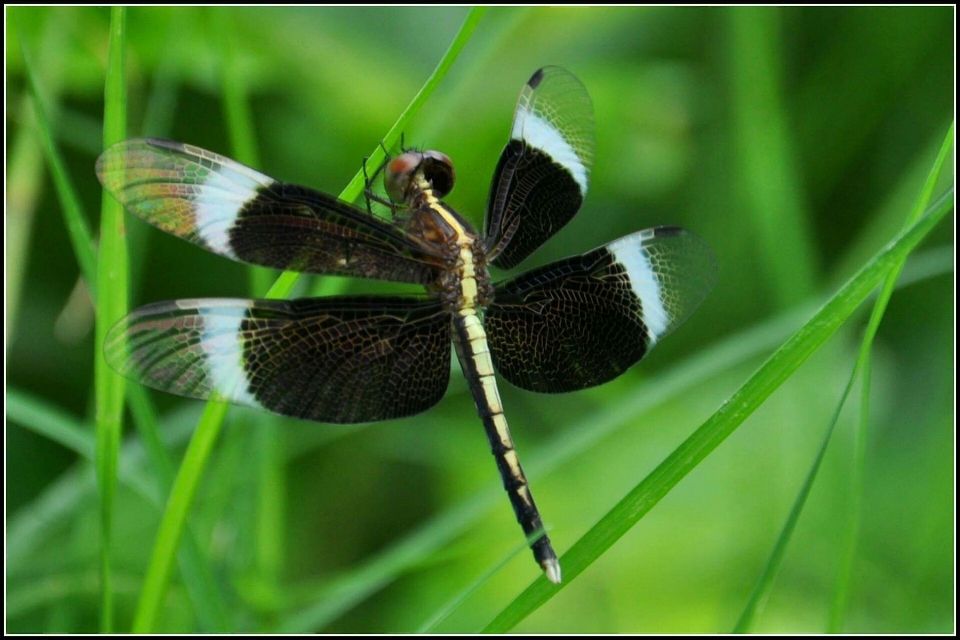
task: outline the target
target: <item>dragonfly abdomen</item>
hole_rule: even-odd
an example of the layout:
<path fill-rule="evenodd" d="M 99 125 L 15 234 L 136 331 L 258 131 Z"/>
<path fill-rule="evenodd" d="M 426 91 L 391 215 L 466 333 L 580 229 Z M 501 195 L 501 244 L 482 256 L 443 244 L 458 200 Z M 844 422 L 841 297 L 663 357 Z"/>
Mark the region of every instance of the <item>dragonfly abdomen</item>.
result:
<path fill-rule="evenodd" d="M 457 353 L 465 376 L 467 380 L 505 487 L 517 519 L 527 537 L 543 531 L 542 521 L 520 463 L 506 420 L 499 395 L 485 330 L 475 309 L 464 309 L 453 318 L 453 335 Z M 530 545 L 534 555 L 549 580 L 558 584 L 561 578 L 560 567 L 548 536 L 544 533 Z"/>

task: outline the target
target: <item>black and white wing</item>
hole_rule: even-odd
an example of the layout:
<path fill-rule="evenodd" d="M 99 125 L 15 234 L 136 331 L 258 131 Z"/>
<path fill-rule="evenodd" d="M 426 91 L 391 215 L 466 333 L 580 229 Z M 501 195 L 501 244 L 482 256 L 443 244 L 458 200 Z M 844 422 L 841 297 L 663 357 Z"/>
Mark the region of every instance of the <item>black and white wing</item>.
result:
<path fill-rule="evenodd" d="M 496 285 L 494 301 L 487 309 L 484 322 L 495 368 L 507 381 L 523 389 L 547 393 L 569 392 L 602 384 L 613 379 L 641 360 L 659 341 L 674 330 L 699 306 L 716 282 L 716 258 L 707 244 L 694 234 L 676 227 L 658 227 L 626 236 L 590 252 L 533 269 Z"/>
<path fill-rule="evenodd" d="M 501 155 L 492 182 L 484 224 L 485 246 L 493 264 L 502 268 L 510 268 L 519 264 L 571 220 L 580 208 L 587 191 L 595 144 L 593 109 L 589 95 L 578 79 L 563 68 L 551 66 L 536 71 L 521 92 L 514 118 L 510 139 Z"/>

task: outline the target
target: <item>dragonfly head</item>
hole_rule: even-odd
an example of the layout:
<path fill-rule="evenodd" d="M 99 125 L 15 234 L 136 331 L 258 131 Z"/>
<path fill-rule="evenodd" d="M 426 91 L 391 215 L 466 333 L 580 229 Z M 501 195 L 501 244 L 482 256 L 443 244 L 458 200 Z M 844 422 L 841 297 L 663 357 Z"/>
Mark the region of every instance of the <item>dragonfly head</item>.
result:
<path fill-rule="evenodd" d="M 452 162 L 449 157 L 438 151 L 408 151 L 391 160 L 387 165 L 384 175 L 384 184 L 387 193 L 393 202 L 408 202 L 419 192 L 429 188 L 437 198 L 443 198 L 452 190 L 455 180 L 455 173 Z"/>

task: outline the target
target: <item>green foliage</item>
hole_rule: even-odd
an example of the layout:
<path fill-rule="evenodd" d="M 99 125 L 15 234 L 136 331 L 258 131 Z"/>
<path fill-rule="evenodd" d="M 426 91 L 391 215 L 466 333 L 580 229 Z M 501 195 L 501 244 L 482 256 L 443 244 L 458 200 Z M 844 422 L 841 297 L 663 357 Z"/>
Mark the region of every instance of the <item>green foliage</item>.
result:
<path fill-rule="evenodd" d="M 707 456 L 687 456 L 681 443 L 712 415 L 744 410 L 733 393 L 815 312 L 802 301 L 828 299 L 898 233 L 933 163 L 953 113 L 952 14 L 950 7 L 499 9 L 488 10 L 469 37 L 454 38 L 469 13 L 466 8 L 180 8 L 130 8 L 126 19 L 128 134 L 173 137 L 246 160 L 273 176 L 356 197 L 364 155 L 376 166 L 380 141 L 441 149 L 455 160 L 460 181 L 447 201 L 479 226 L 490 179 L 522 83 L 539 65 L 562 64 L 582 78 L 595 102 L 598 142 L 591 192 L 580 215 L 523 267 L 586 251 L 632 231 L 661 224 L 681 224 L 708 240 L 720 259 L 720 282 L 703 307 L 635 370 L 598 389 L 553 398 L 502 387 L 503 399 L 526 470 L 557 551 L 570 558 L 562 591 L 527 608 L 517 630 L 532 632 L 724 632 L 734 627 L 774 550 L 782 563 L 751 631 L 826 632 L 840 575 L 848 633 L 949 632 L 953 624 L 953 363 L 952 215 L 935 229 L 907 265 L 874 340 L 864 446 L 856 447 L 856 415 L 843 411 L 788 546 L 776 545 L 858 356 L 864 315 L 857 314 L 803 363 L 795 357 L 733 434 Z M 112 21 L 108 8 L 23 8 L 7 35 L 8 105 L 28 96 L 26 49 L 48 117 L 34 119 L 31 104 L 8 115 L 8 240 L 7 629 L 16 632 L 92 632 L 112 616 L 115 631 L 239 631 L 468 632 L 483 628 L 527 589 L 540 594 L 539 572 L 521 542 L 468 393 L 456 370 L 446 399 L 430 412 L 404 421 L 350 428 L 304 423 L 211 405 L 197 428 L 201 403 L 127 388 L 135 433 L 106 432 L 102 444 L 103 513 L 94 476 L 94 423 L 113 419 L 93 408 L 96 356 L 91 299 L 77 283 L 82 274 L 100 297 L 130 291 L 132 305 L 180 297 L 250 295 L 246 268 L 206 254 L 128 218 L 129 267 L 100 239 L 100 274 L 94 277 L 85 212 L 98 212 L 101 192 L 92 169 L 108 124 L 101 117 Z M 616 520 L 618 542 L 585 547 L 659 467 L 682 456 L 687 467 L 642 511 Z M 273 293 L 398 292 L 393 284 L 320 277 L 308 288 L 286 274 Z M 430 94 L 401 116 L 452 43 L 459 51 Z M 932 198 L 951 188 L 949 160 Z M 101 540 L 108 555 L 110 583 L 101 580 Z M 51 158 L 54 182 L 47 187 L 44 157 Z M 276 275 L 253 277 L 260 292 Z M 859 513 L 851 544 L 850 508 Z"/>

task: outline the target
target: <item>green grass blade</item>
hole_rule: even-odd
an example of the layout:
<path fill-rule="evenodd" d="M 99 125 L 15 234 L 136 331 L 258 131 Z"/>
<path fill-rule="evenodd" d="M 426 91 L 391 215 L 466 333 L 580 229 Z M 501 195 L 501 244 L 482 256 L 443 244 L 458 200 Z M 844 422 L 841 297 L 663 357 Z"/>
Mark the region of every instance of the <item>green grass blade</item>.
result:
<path fill-rule="evenodd" d="M 32 96 L 41 143 L 51 172 L 64 215 L 65 222 L 80 270 L 93 296 L 97 297 L 97 259 L 92 236 L 79 199 L 54 141 L 47 109 L 40 93 L 29 54 L 24 50 L 24 66 Z M 200 618 L 208 629 L 223 629 L 227 619 L 210 569 L 195 538 L 191 535 L 184 549 L 184 561 L 185 580 Z M 160 441 L 156 415 L 143 389 L 135 386 L 127 390 L 129 403 L 134 416 L 134 422 L 150 456 L 156 487 L 166 492 L 172 483 L 173 467 L 168 454 Z M 37 425 L 57 424 L 48 420 L 36 422 Z M 52 433 L 45 433 L 49 437 L 56 439 Z M 60 441 L 67 446 L 68 441 Z"/>
<path fill-rule="evenodd" d="M 173 487 L 169 503 L 162 520 L 135 615 L 133 632 L 148 633 L 155 630 L 163 598 L 170 580 L 172 563 L 192 500 L 207 462 L 212 445 L 220 431 L 227 406 L 210 400 L 199 423 Z M 475 9 L 470 12 L 461 29 L 435 71 L 384 139 L 384 143 L 389 145 L 398 138 L 405 124 L 426 100 L 446 73 L 470 37 L 485 9 Z M 280 298 L 289 294 L 295 284 L 299 274 L 295 272 L 284 272 L 267 293 L 268 298 Z M 358 196 L 364 184 L 362 172 L 358 172 L 341 195 L 341 199 L 352 200 Z M 383 151 L 378 147 L 371 155 L 371 162 L 375 164 L 377 158 L 383 159 Z"/>
<path fill-rule="evenodd" d="M 81 427 L 72 416 L 40 399 L 15 388 L 9 388 L 6 395 L 7 403 L 6 415 L 8 419 L 73 451 L 85 458 L 93 461 L 95 454 L 95 441 L 93 435 Z"/>
<path fill-rule="evenodd" d="M 861 392 L 860 412 L 851 475 L 850 493 L 851 507 L 847 510 L 848 516 L 844 533 L 844 542 L 839 563 L 838 581 L 831 607 L 829 629 L 830 633 L 841 633 L 844 627 L 846 607 L 859 534 L 863 491 L 871 375 L 871 347 L 882 318 L 904 266 L 902 259 L 892 267 L 882 286 L 866 329 L 865 335 L 854 374 L 860 369 L 864 376 Z M 919 218 L 928 205 L 940 176 L 954 146 L 955 122 L 951 123 L 940 150 L 905 224 L 909 225 Z"/>
<path fill-rule="evenodd" d="M 513 550 L 473 582 L 456 594 L 431 615 L 414 633 L 419 634 L 426 634 L 434 632 L 439 625 L 450 615 L 466 602 L 468 598 L 500 571 L 515 557 L 529 548 L 529 544 L 539 538 L 539 533 L 534 536 L 530 536 L 524 544 L 516 546 Z"/>
<path fill-rule="evenodd" d="M 96 297 L 96 256 L 92 251 L 84 251 L 84 247 L 93 247 L 93 237 L 88 221 L 59 151 L 55 142 L 48 115 L 49 110 L 41 93 L 31 57 L 27 50 L 22 35 L 20 41 L 26 79 L 32 100 L 37 127 L 36 131 L 40 139 L 41 145 L 52 176 L 56 192 L 61 205 L 65 223 L 80 271 L 86 281 L 92 296 Z"/>
<path fill-rule="evenodd" d="M 199 484 L 199 479 L 205 467 L 228 406 L 222 403 L 211 402 L 207 404 L 198 428 L 191 440 L 173 486 L 161 521 L 150 564 L 138 602 L 132 629 L 133 633 L 149 633 L 155 628 L 164 596 L 171 577 L 173 560 L 176 556 L 180 538 L 184 529 L 187 515 Z"/>
<path fill-rule="evenodd" d="M 757 614 L 766 602 L 791 538 L 817 475 L 846 400 L 853 388 L 857 375 L 857 367 L 849 379 L 822 440 L 821 445 L 788 516 L 762 574 L 750 597 L 746 606 L 734 628 L 733 633 L 748 633 Z"/>
<path fill-rule="evenodd" d="M 111 533 L 124 395 L 125 380 L 109 368 L 101 355 L 106 336 L 111 326 L 125 314 L 127 307 L 127 264 L 122 205 L 104 191 L 101 214 L 101 239 L 98 264 L 99 293 L 97 306 L 95 371 L 97 451 L 97 473 L 100 489 L 101 563 L 101 632 L 113 632 L 113 597 L 111 583 Z M 125 8 L 115 6 L 111 11 L 110 39 L 105 88 L 104 147 L 126 138 Z"/>
<path fill-rule="evenodd" d="M 770 292 L 778 306 L 785 307 L 805 299 L 816 291 L 817 255 L 798 173 L 795 150 L 790 137 L 782 88 L 781 9 L 774 7 L 752 7 L 726 12 L 729 26 L 736 156 L 739 160 L 738 189 L 747 219 L 751 220 Z"/>
<path fill-rule="evenodd" d="M 471 37 L 487 9 L 486 7 L 472 7 L 455 37 L 437 66 L 382 140 L 382 146 L 378 145 L 369 156 L 368 165 L 376 168 L 385 158 L 383 147 L 392 148 L 397 142 L 408 123 L 433 93 Z M 299 273 L 287 271 L 283 273 L 270 290 L 267 297 L 285 298 L 296 283 Z M 365 186 L 363 171 L 358 171 L 339 196 L 343 200 L 352 202 L 359 196 Z M 312 295 L 330 295 L 335 292 L 330 290 L 323 280 L 319 279 Z"/>
<path fill-rule="evenodd" d="M 577 542 L 561 560 L 566 582 L 554 586 L 542 576 L 516 598 L 483 631 L 501 633 L 508 631 L 566 586 L 595 561 L 727 437 L 827 339 L 867 297 L 894 264 L 905 257 L 953 207 L 954 192 L 952 188 L 925 215 L 875 256 L 845 285 L 795 334 L 774 353 L 766 363 L 699 428 Z"/>
<path fill-rule="evenodd" d="M 21 119 L 22 126 L 8 129 L 6 162 L 5 227 L 5 301 L 6 343 L 14 340 L 27 265 L 31 250 L 34 227 L 39 200 L 44 191 L 42 143 L 38 145 L 33 131 L 37 128 L 34 117 L 35 107 L 28 91 L 15 98 L 8 84 L 7 95 L 8 105 L 14 105 L 7 111 L 11 123 Z M 73 10 L 51 12 L 34 48 L 38 58 L 24 72 L 28 83 L 39 77 L 44 81 L 45 97 L 52 101 L 59 95 L 65 73 L 61 60 L 64 55 L 64 43 L 69 40 L 68 33 L 75 19 Z M 22 11 L 36 11 L 32 9 L 10 9 L 7 14 L 10 18 L 11 33 L 19 40 L 23 49 L 23 23 L 28 21 L 18 17 Z M 11 56 L 8 56 L 8 81 L 12 74 Z"/>
<path fill-rule="evenodd" d="M 789 543 L 819 470 L 842 410 L 861 371 L 868 372 L 872 344 L 884 312 L 906 260 L 905 256 L 894 263 L 878 295 L 859 351 L 859 355 L 824 436 L 821 446 L 765 567 L 734 629 L 734 633 L 748 633 L 753 621 L 768 597 Z M 951 125 L 937 158 L 919 195 L 906 220 L 905 227 L 916 220 L 928 205 L 953 142 L 953 126 Z M 841 562 L 842 567 L 840 585 L 834 599 L 831 620 L 837 620 L 839 603 L 846 601 L 846 587 L 849 582 L 847 574 L 852 563 L 852 557 L 844 557 Z M 864 425 L 861 419 L 858 447 L 854 462 L 854 476 L 862 482 L 862 464 Z M 859 505 L 858 481 L 850 484 L 854 492 L 852 508 L 848 510 L 848 537 L 851 523 L 859 520 Z M 861 407 L 869 393 L 869 374 L 865 376 Z M 849 546 L 844 551 L 852 552 Z"/>

